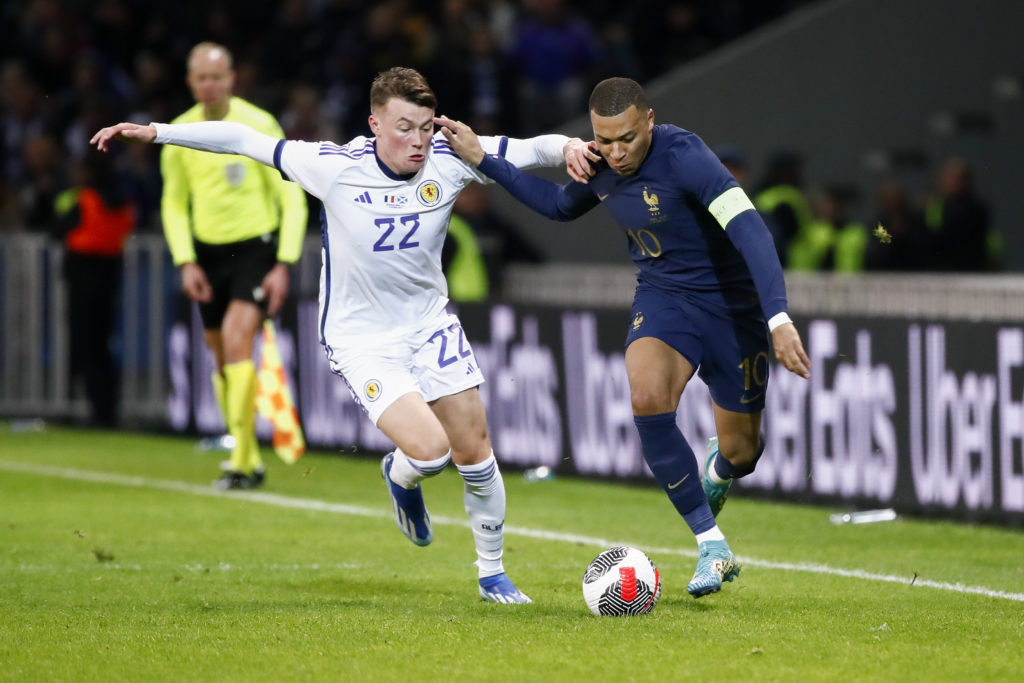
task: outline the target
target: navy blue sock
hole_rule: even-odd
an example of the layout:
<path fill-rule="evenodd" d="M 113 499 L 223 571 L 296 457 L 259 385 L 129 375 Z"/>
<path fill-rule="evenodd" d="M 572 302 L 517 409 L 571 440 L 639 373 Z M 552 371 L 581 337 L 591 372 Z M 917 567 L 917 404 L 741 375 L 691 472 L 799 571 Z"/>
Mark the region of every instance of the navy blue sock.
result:
<path fill-rule="evenodd" d="M 674 412 L 648 416 L 633 416 L 638 430 L 644 459 L 676 508 L 695 535 L 711 529 L 716 525 L 704 494 L 696 458 L 676 424 L 676 417 Z"/>
<path fill-rule="evenodd" d="M 724 479 L 737 479 L 752 473 L 765 448 L 765 441 L 761 439 L 759 448 L 751 464 L 745 467 L 737 467 L 731 463 L 719 452 L 713 461 L 713 465 L 718 476 Z"/>

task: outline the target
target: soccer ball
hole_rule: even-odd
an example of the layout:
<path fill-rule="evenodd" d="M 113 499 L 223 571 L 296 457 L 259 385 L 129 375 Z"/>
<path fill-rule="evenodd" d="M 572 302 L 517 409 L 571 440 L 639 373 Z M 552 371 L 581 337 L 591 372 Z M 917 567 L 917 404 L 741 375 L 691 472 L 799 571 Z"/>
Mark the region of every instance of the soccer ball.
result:
<path fill-rule="evenodd" d="M 589 564 L 583 578 L 582 587 L 584 600 L 594 615 L 603 616 L 618 616 L 646 614 L 654 608 L 659 598 L 661 590 L 660 575 L 655 565 L 645 553 L 635 548 L 620 546 L 603 551 Z"/>

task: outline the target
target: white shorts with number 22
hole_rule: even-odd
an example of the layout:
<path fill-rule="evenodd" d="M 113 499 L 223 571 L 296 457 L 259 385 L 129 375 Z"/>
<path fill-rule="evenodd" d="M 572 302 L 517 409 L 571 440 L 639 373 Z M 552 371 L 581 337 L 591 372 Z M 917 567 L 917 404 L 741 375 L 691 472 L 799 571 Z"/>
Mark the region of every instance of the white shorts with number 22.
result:
<path fill-rule="evenodd" d="M 444 311 L 419 331 L 389 339 L 375 334 L 370 344 L 348 336 L 341 345 L 333 345 L 329 339 L 324 348 L 332 371 L 344 379 L 357 403 L 364 409 L 375 425 L 386 409 L 401 396 L 413 392 L 418 393 L 428 402 L 480 385 L 484 378 L 457 316 Z"/>

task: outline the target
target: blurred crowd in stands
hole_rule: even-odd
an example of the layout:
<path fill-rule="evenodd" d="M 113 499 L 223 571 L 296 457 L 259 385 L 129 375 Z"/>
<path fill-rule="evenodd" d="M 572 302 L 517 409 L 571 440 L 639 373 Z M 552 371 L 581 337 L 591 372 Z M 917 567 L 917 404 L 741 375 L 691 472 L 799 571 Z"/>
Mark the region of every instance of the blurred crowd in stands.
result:
<path fill-rule="evenodd" d="M 751 183 L 745 157 L 739 149 L 723 148 L 716 153 L 750 197 L 771 231 L 783 267 L 792 271 L 827 271 L 851 273 L 865 270 L 975 272 L 1002 270 L 1003 245 L 1000 234 L 993 229 L 990 209 L 974 188 L 971 168 L 963 158 L 953 157 L 943 160 L 936 169 L 930 190 L 923 198 L 913 198 L 905 187 L 896 181 L 882 181 L 876 189 L 870 222 L 855 219 L 850 206 L 859 200 L 856 191 L 847 186 L 808 187 L 805 182 L 800 154 L 790 151 L 778 152 L 769 159 L 763 176 L 757 184 Z"/>
<path fill-rule="evenodd" d="M 290 139 L 343 141 L 366 132 L 368 86 L 375 73 L 394 65 L 412 66 L 425 74 L 439 96 L 441 113 L 467 122 L 479 132 L 527 136 L 550 130 L 583 113 L 591 86 L 607 76 L 628 76 L 644 83 L 812 0 L 574 0 L 283 0 L 274 3 L 237 0 L 182 0 L 157 6 L 142 0 L 28 0 L 0 3 L 4 39 L 0 41 L 0 231 L 49 229 L 54 223 L 54 199 L 71 184 L 71 167 L 88 156 L 91 132 L 116 121 L 169 121 L 193 104 L 185 83 L 186 54 L 199 40 L 214 40 L 233 50 L 237 75 L 235 93 L 276 114 Z M 934 199 L 920 208 L 897 187 L 881 188 L 876 223 L 854 227 L 844 216 L 849 199 L 839 190 L 806 195 L 795 155 L 779 154 L 759 187 L 742 182 L 770 222 L 784 265 L 791 268 L 856 270 L 873 268 L 982 270 L 997 267 L 985 205 L 971 190 L 969 169 L 956 159 L 943 166 Z M 122 145 L 116 163 L 132 199 L 139 231 L 158 231 L 161 184 L 156 146 Z M 893 236 L 891 248 L 878 252 L 877 222 Z M 921 256 L 933 253 L 939 256 L 924 263 Z M 743 155 L 729 150 L 741 166 Z"/>

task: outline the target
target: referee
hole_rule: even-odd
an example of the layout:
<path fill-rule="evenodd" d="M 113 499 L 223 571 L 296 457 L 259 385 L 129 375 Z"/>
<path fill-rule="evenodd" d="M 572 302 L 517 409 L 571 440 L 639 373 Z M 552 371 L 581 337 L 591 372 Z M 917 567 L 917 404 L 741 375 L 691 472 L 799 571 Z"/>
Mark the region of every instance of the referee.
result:
<path fill-rule="evenodd" d="M 262 484 L 265 475 L 254 430 L 256 371 L 252 359 L 254 338 L 265 316 L 274 316 L 282 306 L 289 289 L 289 266 L 300 257 L 307 217 L 306 199 L 300 186 L 285 181 L 273 169 L 241 156 L 215 154 L 167 145 L 161 151 L 163 229 L 175 264 L 180 269 L 183 292 L 198 304 L 205 331 L 205 342 L 215 356 L 214 391 L 228 430 L 235 441 L 228 468 L 214 484 L 219 489 L 253 488 Z M 172 122 L 181 123 L 222 120 L 243 123 L 267 135 L 284 138 L 282 129 L 271 114 L 232 94 L 235 76 L 230 52 L 222 45 L 204 41 L 193 48 L 188 56 L 187 81 L 197 103 Z"/>

